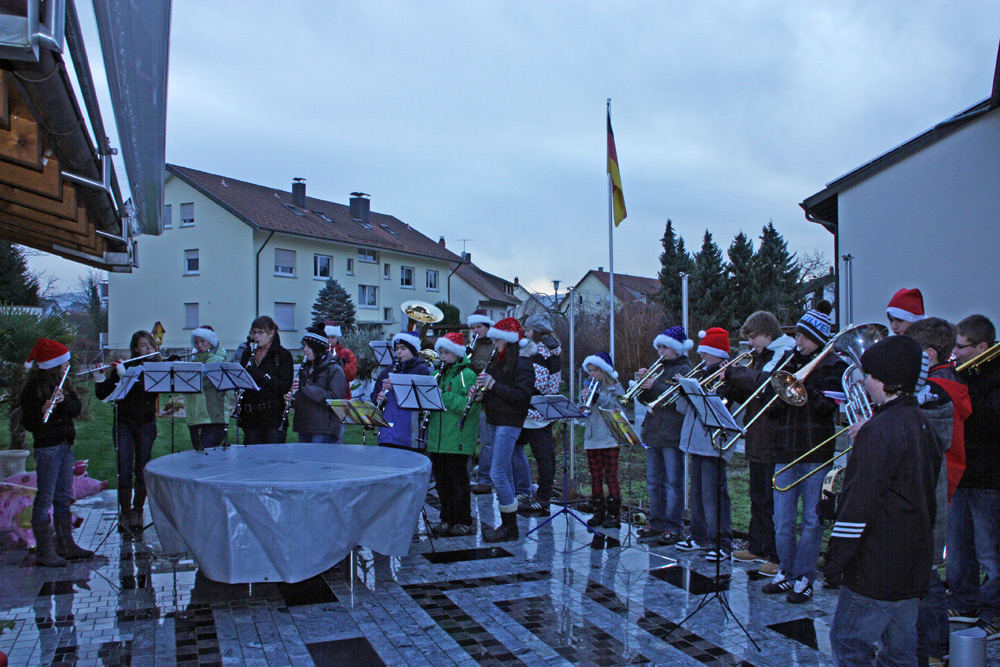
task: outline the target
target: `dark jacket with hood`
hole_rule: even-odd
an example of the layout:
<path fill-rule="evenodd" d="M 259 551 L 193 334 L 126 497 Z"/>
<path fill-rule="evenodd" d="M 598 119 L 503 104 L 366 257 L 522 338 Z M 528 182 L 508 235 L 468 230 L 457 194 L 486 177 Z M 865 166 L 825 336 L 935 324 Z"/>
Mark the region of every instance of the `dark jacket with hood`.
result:
<path fill-rule="evenodd" d="M 43 407 L 49 396 L 43 399 L 40 395 L 38 377 L 29 377 L 21 393 L 21 421 L 25 429 L 33 434 L 33 448 L 50 447 L 65 443 L 73 446 L 75 439 L 75 428 L 73 419 L 80 414 L 82 407 L 81 399 L 75 394 L 64 393 L 64 399 L 55 405 L 47 421 L 43 422 Z"/>
<path fill-rule="evenodd" d="M 158 393 L 145 392 L 143 379 L 140 377 L 123 399 L 119 400 L 115 403 L 115 417 L 118 422 L 132 427 L 151 422 L 155 422 Z M 107 374 L 105 381 L 96 383 L 95 388 L 95 395 L 100 400 L 107 398 L 114 390 L 120 380 L 117 369 L 113 367 Z M 142 365 L 142 360 L 124 363 L 125 369 Z"/>
<path fill-rule="evenodd" d="M 678 411 L 674 402 L 665 405 L 661 404 L 648 412 L 642 424 L 642 441 L 650 448 L 679 447 L 684 415 Z M 664 362 L 663 371 L 649 390 L 644 390 L 639 393 L 638 400 L 645 404 L 654 400 L 674 385 L 672 381 L 675 375 L 685 375 L 691 372 L 692 367 L 685 353 L 675 359 Z"/>
<path fill-rule="evenodd" d="M 243 391 L 240 402 L 239 427 L 246 429 L 277 429 L 281 426 L 285 404 L 285 396 L 291 388 L 294 376 L 294 366 L 291 353 L 280 345 L 279 341 L 273 339 L 269 348 L 259 364 L 253 362 L 253 353 L 249 347 L 243 350 L 240 361 L 260 388 L 260 391 Z"/>
<path fill-rule="evenodd" d="M 293 406 L 295 411 L 293 428 L 296 433 L 305 434 L 334 435 L 339 433 L 341 421 L 326 402 L 329 399 L 343 399 L 347 392 L 347 382 L 345 372 L 341 364 L 332 360 L 330 354 L 325 354 L 317 362 L 303 362 L 299 374 L 299 386 L 294 398 Z"/>
<path fill-rule="evenodd" d="M 495 380 L 494 385 L 482 393 L 487 422 L 492 425 L 522 427 L 529 410 L 531 397 L 534 393 L 535 376 L 533 364 L 529 358 L 520 355 L 518 345 L 515 343 L 507 345 L 503 352 L 497 355 L 488 374 Z M 515 355 L 514 360 L 509 359 L 506 355 Z"/>
<path fill-rule="evenodd" d="M 384 417 L 392 426 L 379 428 L 378 439 L 379 444 L 410 448 L 414 447 L 416 436 L 416 428 L 417 424 L 416 411 L 400 408 L 395 398 L 394 392 L 389 390 L 383 412 Z M 382 391 L 383 381 L 388 379 L 390 372 L 396 374 L 423 375 L 431 375 L 430 370 L 426 363 L 419 357 L 411 357 L 396 368 L 397 364 L 385 368 L 379 375 L 369 399 L 376 404 L 378 395 Z"/>

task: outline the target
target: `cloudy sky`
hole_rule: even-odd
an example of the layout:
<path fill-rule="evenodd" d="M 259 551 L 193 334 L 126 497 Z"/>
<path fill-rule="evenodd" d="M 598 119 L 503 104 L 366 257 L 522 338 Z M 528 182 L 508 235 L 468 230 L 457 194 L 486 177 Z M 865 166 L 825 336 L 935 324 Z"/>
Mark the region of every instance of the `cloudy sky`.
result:
<path fill-rule="evenodd" d="M 173 0 L 168 100 L 167 161 L 289 191 L 292 177 L 306 177 L 309 195 L 344 203 L 356 189 L 372 194 L 372 210 L 395 215 L 435 240 L 442 234 L 453 251 L 468 250 L 483 269 L 549 291 L 554 278 L 572 284 L 588 269 L 609 266 L 604 104 L 609 96 L 628 216 L 614 236 L 616 272 L 653 276 L 658 269 L 659 240 L 669 217 L 692 250 L 708 228 L 723 250 L 741 229 L 755 238 L 770 219 L 795 251 L 833 255 L 832 236 L 804 218 L 798 203 L 841 175 L 989 95 L 1000 41 L 1000 17 L 995 0 L 914 2 L 910 0 L 632 2 L 480 1 L 457 2 L 215 1 Z M 72 286 L 72 272 L 37 259 L 32 264 L 64 276 L 63 288 Z M 85 23 L 93 23 L 86 1 L 78 3 Z M 104 76 L 100 58 L 95 59 L 95 76 Z"/>

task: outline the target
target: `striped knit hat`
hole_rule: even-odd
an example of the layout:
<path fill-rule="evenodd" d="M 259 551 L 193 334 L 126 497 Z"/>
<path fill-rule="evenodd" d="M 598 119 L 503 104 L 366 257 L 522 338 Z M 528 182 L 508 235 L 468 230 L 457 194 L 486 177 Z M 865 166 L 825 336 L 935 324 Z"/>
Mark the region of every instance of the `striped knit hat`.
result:
<path fill-rule="evenodd" d="M 798 322 L 796 326 L 796 332 L 804 335 L 821 347 L 825 346 L 830 338 L 832 321 L 830 315 L 833 305 L 822 299 L 817 305 L 815 309 L 807 311 Z"/>

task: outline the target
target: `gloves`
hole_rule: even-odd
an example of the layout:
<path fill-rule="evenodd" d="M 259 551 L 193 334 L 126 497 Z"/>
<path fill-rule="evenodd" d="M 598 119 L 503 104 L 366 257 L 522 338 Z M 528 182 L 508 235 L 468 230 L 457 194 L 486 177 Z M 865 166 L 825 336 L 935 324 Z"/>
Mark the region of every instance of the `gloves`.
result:
<path fill-rule="evenodd" d="M 835 521 L 837 516 L 836 504 L 838 495 L 824 489 L 822 499 L 818 501 L 817 508 L 819 519 L 822 521 Z"/>
<path fill-rule="evenodd" d="M 92 373 L 94 381 L 97 383 L 102 383 L 106 381 L 106 374 L 104 370 L 96 371 Z"/>

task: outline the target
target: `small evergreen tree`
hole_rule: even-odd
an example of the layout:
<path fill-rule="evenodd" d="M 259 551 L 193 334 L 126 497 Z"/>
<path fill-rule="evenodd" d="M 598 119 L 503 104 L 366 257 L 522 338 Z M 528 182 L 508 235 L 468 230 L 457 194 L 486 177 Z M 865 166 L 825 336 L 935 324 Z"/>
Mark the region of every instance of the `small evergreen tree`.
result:
<path fill-rule="evenodd" d="M 789 253 L 786 242 L 773 226 L 773 222 L 769 221 L 763 228 L 758 249 L 754 257 L 754 262 L 758 284 L 757 295 L 757 308 L 773 312 L 781 323 L 790 323 L 797 321 L 802 309 L 803 298 L 798 294 L 799 270 L 794 253 Z"/>
<path fill-rule="evenodd" d="M 335 279 L 330 278 L 318 294 L 312 310 L 313 324 L 321 326 L 328 320 L 333 320 L 340 326 L 345 334 L 351 332 L 356 324 L 356 309 L 349 294 Z"/>
<path fill-rule="evenodd" d="M 452 325 L 456 330 L 461 326 L 460 309 L 446 301 L 440 301 L 434 304 L 434 305 L 442 311 L 444 317 L 440 324 L 443 325 Z"/>
<path fill-rule="evenodd" d="M 40 302 L 39 293 L 39 284 L 37 278 L 28 270 L 26 258 L 19 247 L 5 240 L 0 240 L 0 303 L 27 306 L 38 306 Z"/>
<path fill-rule="evenodd" d="M 724 309 L 727 285 L 727 277 L 721 251 L 714 241 L 711 233 L 706 229 L 701 249 L 694 258 L 694 265 L 689 286 L 689 305 L 692 331 L 715 326 L 725 326 L 725 322 L 720 321 Z"/>
<path fill-rule="evenodd" d="M 668 219 L 661 243 L 663 250 L 659 257 L 661 266 L 658 276 L 660 284 L 656 299 L 664 308 L 666 316 L 668 322 L 679 324 L 682 316 L 682 286 L 681 273 L 691 273 L 694 264 L 684 247 L 683 239 L 674 233 L 671 219 Z"/>
<path fill-rule="evenodd" d="M 725 315 L 726 327 L 732 332 L 738 331 L 747 317 L 757 309 L 757 283 L 755 274 L 753 242 L 741 231 L 734 239 L 728 250 L 728 273 Z"/>

